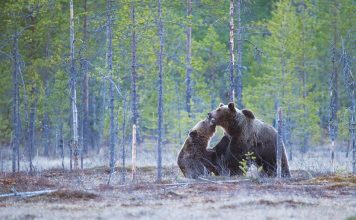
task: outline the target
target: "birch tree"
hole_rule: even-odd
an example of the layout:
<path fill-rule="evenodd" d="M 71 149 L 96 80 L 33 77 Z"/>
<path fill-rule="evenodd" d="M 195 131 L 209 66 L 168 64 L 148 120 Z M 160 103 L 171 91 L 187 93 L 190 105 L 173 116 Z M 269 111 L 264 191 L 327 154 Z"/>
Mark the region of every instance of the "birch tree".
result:
<path fill-rule="evenodd" d="M 235 94 L 234 89 L 235 89 L 234 76 L 234 35 L 234 0 L 230 0 L 230 9 L 229 16 L 230 14 L 229 33 L 229 42 L 230 60 L 229 64 L 230 80 L 230 85 L 229 98 L 230 102 L 234 102 L 234 98 Z"/>
<path fill-rule="evenodd" d="M 79 153 L 78 146 L 79 139 L 78 134 L 78 115 L 77 104 L 76 83 L 75 63 L 75 59 L 74 55 L 75 51 L 74 45 L 75 41 L 74 24 L 74 17 L 73 0 L 70 0 L 70 54 L 70 75 L 71 79 L 70 84 L 71 95 L 72 117 L 72 132 L 73 136 L 72 145 L 73 151 L 72 149 L 74 164 L 74 169 L 78 169 L 78 157 Z"/>
<path fill-rule="evenodd" d="M 111 80 L 109 83 L 109 90 L 110 102 L 109 106 L 110 110 L 110 139 L 109 143 L 110 149 L 109 148 L 110 154 L 110 170 L 111 175 L 114 171 L 115 167 L 115 129 L 114 102 L 114 87 L 113 83 Z M 112 0 L 107 0 L 106 4 L 106 10 L 107 22 L 106 26 L 107 40 L 107 69 L 108 75 L 112 81 L 113 73 L 112 65 L 113 61 L 112 62 L 113 57 L 112 42 Z"/>
<path fill-rule="evenodd" d="M 139 140 L 140 138 L 139 127 L 138 123 L 139 119 L 138 106 L 137 85 L 137 59 L 136 55 L 137 47 L 137 41 L 136 30 L 137 32 L 135 13 L 135 3 L 133 0 L 131 3 L 131 23 L 132 27 L 131 46 L 132 57 L 131 74 L 131 93 L 132 113 L 132 123 L 137 126 L 136 127 L 137 134 L 136 138 Z"/>
<path fill-rule="evenodd" d="M 158 0 L 158 30 L 159 42 L 158 63 L 158 67 L 159 71 L 158 76 L 158 134 L 157 155 L 157 181 L 161 181 L 162 177 L 162 148 L 162 135 L 163 113 L 163 78 L 162 74 L 163 70 L 162 71 L 163 65 L 162 67 L 163 57 L 163 30 L 162 13 L 161 0 Z"/>
<path fill-rule="evenodd" d="M 242 91 L 243 87 L 242 80 L 242 41 L 242 35 L 241 16 L 241 6 L 242 0 L 237 0 L 237 65 L 236 84 L 236 88 L 237 106 L 240 110 L 241 109 L 243 108 Z"/>

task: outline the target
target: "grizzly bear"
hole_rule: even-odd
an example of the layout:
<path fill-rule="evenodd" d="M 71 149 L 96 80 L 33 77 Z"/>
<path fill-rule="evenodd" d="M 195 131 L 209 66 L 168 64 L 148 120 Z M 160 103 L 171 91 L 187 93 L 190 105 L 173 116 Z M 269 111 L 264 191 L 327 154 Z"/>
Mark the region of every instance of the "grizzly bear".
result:
<path fill-rule="evenodd" d="M 178 165 L 185 177 L 195 179 L 202 175 L 212 172 L 217 174 L 217 171 L 212 163 L 215 152 L 210 151 L 206 149 L 210 142 L 211 138 L 214 134 L 216 129 L 215 125 L 211 123 L 209 119 L 205 119 L 197 123 L 191 130 L 180 151 L 178 155 L 177 162 Z"/>
<path fill-rule="evenodd" d="M 209 119 L 210 119 L 211 123 L 222 127 L 231 138 L 229 145 L 225 151 L 221 156 L 225 161 L 226 166 L 230 172 L 230 175 L 241 175 L 242 171 L 240 168 L 240 163 L 245 157 L 248 152 L 252 152 L 255 157 L 254 162 L 256 166 L 263 168 L 262 173 L 264 173 L 268 176 L 276 176 L 276 157 L 277 135 L 276 129 L 260 120 L 255 118 L 254 114 L 249 110 L 246 109 L 240 110 L 234 107 L 236 106 L 232 102 L 227 105 L 221 103 L 217 109 L 207 114 Z M 284 145 L 283 147 L 282 156 L 282 177 L 290 177 L 289 165 Z M 224 137 L 222 141 L 226 144 L 226 137 Z M 217 145 L 220 147 L 225 145 L 219 145 L 220 143 Z"/>

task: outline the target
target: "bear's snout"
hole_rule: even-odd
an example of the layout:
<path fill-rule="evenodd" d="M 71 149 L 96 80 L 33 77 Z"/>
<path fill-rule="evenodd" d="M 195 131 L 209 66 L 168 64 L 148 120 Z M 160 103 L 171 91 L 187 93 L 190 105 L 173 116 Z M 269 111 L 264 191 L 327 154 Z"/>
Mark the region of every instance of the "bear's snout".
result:
<path fill-rule="evenodd" d="M 208 119 L 211 119 L 212 117 L 212 115 L 209 111 L 208 115 Z"/>
<path fill-rule="evenodd" d="M 215 118 L 211 118 L 210 121 L 210 122 L 212 125 L 216 125 L 216 121 Z"/>

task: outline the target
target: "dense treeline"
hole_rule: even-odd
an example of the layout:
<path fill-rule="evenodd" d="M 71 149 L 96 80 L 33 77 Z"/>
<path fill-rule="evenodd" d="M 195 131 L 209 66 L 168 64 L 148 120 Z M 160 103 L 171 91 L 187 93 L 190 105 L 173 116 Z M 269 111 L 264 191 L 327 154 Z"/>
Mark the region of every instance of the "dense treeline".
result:
<path fill-rule="evenodd" d="M 191 0 L 191 15 L 187 14 L 187 1 L 162 1 L 162 17 L 159 16 L 157 2 L 152 0 L 132 1 L 111 1 L 109 8 L 106 1 L 74 0 L 74 55 L 73 66 L 77 99 L 79 146 L 85 152 L 109 145 L 110 129 L 115 131 L 114 142 L 118 148 L 124 137 L 130 142 L 133 121 L 138 125 L 138 137 L 140 142 L 157 138 L 159 87 L 159 81 L 163 86 L 163 106 L 162 143 L 180 144 L 189 128 L 221 102 L 228 103 L 230 93 L 229 38 L 229 1 L 201 0 Z M 238 100 L 243 107 L 251 109 L 257 116 L 270 123 L 274 121 L 277 104 L 285 110 L 285 138 L 288 146 L 300 147 L 305 151 L 308 147 L 329 142 L 329 131 L 339 140 L 348 140 L 351 101 L 349 89 L 353 90 L 352 75 L 355 70 L 355 43 L 356 5 L 353 0 L 286 0 L 276 1 L 254 0 L 237 0 L 235 4 L 235 41 L 235 84 L 240 83 L 237 72 L 241 73 L 242 98 Z M 70 13 L 68 0 L 40 0 L 18 1 L 3 0 L 0 18 L 1 41 L 0 52 L 0 139 L 3 146 L 8 146 L 17 139 L 21 151 L 37 152 L 41 155 L 52 155 L 59 152 L 60 139 L 72 140 L 72 95 L 71 54 L 69 36 Z M 187 27 L 191 27 L 191 61 L 187 56 L 188 46 Z M 112 57 L 108 56 L 108 36 L 112 37 Z M 157 58 L 162 44 L 162 68 Z M 334 104 L 330 104 L 331 92 L 335 95 Z M 162 73 L 161 82 L 158 74 L 161 67 Z M 191 88 L 187 93 L 187 79 Z M 158 24 L 162 18 L 162 31 Z M 329 130 L 330 118 L 333 126 Z M 346 62 L 349 70 L 345 71 Z"/>

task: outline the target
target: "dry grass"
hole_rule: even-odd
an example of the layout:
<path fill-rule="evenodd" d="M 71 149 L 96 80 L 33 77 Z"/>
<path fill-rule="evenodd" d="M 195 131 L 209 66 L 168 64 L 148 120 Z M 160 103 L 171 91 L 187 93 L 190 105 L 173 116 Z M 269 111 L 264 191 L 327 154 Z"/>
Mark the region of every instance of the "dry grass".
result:
<path fill-rule="evenodd" d="M 154 178 L 156 173 L 153 166 L 139 168 L 140 179 L 133 182 L 129 180 L 124 184 L 120 183 L 120 178 L 119 174 L 114 174 L 111 185 L 106 184 L 108 178 L 107 167 L 97 167 L 75 172 L 71 172 L 54 169 L 43 171 L 41 176 L 30 176 L 23 173 L 12 175 L 0 175 L 1 193 L 11 192 L 11 186 L 27 191 L 48 188 L 60 189 L 50 194 L 25 199 L 11 198 L 4 200 L 0 203 L 0 219 L 14 218 L 23 219 L 29 217 L 37 219 L 68 219 L 72 218 L 81 219 L 178 219 L 214 219 L 218 218 L 235 219 L 265 219 L 267 215 L 272 219 L 284 219 L 288 218 L 307 219 L 342 219 L 354 215 L 356 211 L 355 188 L 355 176 L 349 175 L 316 176 L 312 179 L 300 178 L 286 180 L 270 179 L 258 179 L 242 177 L 203 177 L 210 181 L 184 179 L 179 174 L 177 167 L 164 167 L 164 183 L 155 183 Z M 129 169 L 127 175 L 130 175 Z"/>

